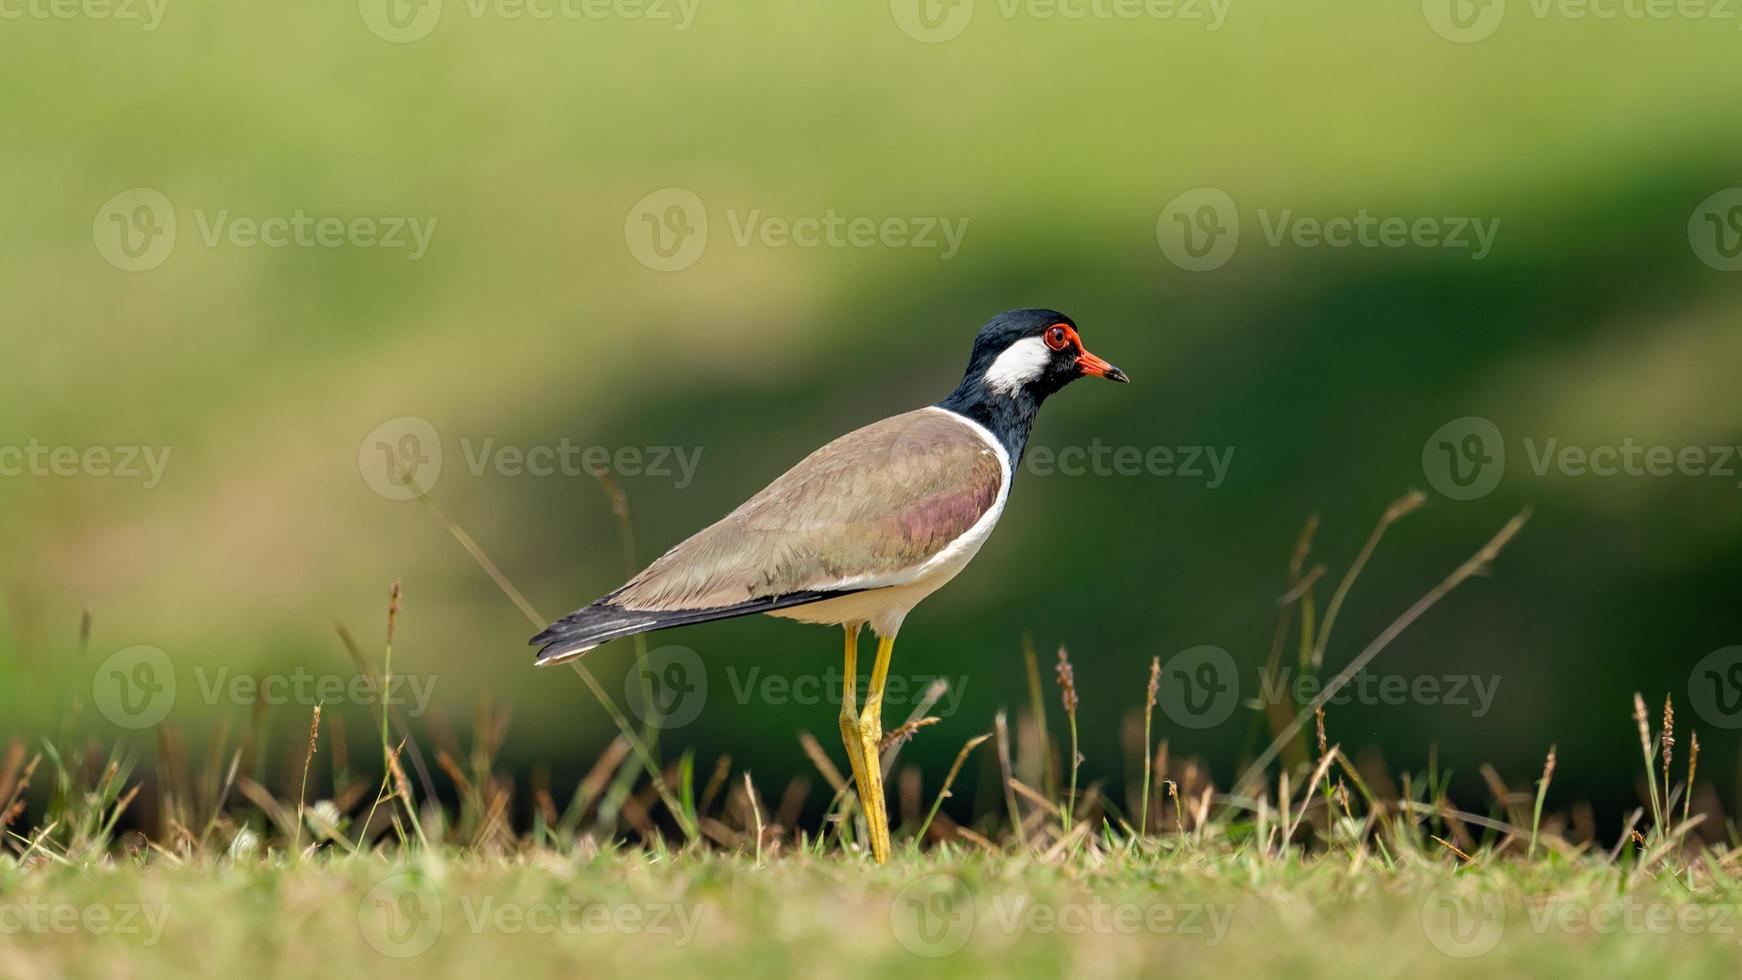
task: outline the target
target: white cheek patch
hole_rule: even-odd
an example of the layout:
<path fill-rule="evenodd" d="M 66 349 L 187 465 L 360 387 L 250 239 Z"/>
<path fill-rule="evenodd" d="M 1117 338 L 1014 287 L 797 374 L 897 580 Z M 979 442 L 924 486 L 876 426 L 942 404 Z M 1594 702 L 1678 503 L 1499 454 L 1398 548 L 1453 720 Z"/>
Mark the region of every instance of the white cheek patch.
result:
<path fill-rule="evenodd" d="M 984 375 L 985 384 L 993 390 L 1008 393 L 1036 380 L 1044 373 L 1051 360 L 1051 352 L 1040 337 L 1030 337 L 1016 342 L 999 355 Z"/>

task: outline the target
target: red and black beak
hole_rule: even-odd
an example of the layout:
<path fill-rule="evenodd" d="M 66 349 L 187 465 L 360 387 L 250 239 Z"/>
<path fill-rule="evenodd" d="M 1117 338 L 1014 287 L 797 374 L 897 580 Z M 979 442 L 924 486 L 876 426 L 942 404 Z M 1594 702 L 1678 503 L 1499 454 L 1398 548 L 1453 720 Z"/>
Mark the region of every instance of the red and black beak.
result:
<path fill-rule="evenodd" d="M 1077 365 L 1084 375 L 1103 378 L 1120 383 L 1129 383 L 1129 378 L 1124 372 L 1109 362 L 1085 349 L 1082 349 L 1076 360 Z"/>

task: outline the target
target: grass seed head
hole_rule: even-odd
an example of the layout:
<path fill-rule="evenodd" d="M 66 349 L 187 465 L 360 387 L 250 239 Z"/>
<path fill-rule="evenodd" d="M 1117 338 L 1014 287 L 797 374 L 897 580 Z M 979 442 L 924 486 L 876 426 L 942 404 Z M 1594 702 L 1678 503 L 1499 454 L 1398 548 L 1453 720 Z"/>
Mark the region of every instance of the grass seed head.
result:
<path fill-rule="evenodd" d="M 397 618 L 400 610 L 401 588 L 401 582 L 395 579 L 390 588 L 390 603 L 387 622 L 387 641 L 390 646 L 394 637 Z"/>
<path fill-rule="evenodd" d="M 1663 725 L 1660 735 L 1660 742 L 1663 752 L 1663 765 L 1666 773 L 1671 763 L 1675 741 L 1673 733 L 1674 727 L 1674 713 L 1672 696 L 1666 696 L 1663 712 Z"/>
<path fill-rule="evenodd" d="M 1074 682 L 1074 671 L 1065 647 L 1061 645 L 1058 651 L 1057 677 L 1061 690 L 1061 698 L 1064 710 L 1069 715 L 1074 716 L 1079 702 Z"/>

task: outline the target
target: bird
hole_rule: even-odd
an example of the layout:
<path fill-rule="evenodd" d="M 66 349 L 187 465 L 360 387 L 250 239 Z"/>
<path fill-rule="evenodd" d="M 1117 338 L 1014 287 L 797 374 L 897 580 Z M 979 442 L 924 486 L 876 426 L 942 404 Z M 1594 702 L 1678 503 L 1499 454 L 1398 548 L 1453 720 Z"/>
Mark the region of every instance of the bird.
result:
<path fill-rule="evenodd" d="M 615 591 L 554 622 L 531 639 L 539 667 L 566 662 L 614 639 L 657 630 L 757 614 L 840 627 L 846 633 L 840 726 L 875 863 L 887 862 L 891 845 L 883 786 L 881 706 L 895 639 L 911 609 L 962 571 L 980 549 L 1003 513 L 1039 408 L 1047 398 L 1083 376 L 1128 383 L 1127 374 L 1085 348 L 1074 320 L 1049 309 L 1020 309 L 995 315 L 977 330 L 963 379 L 942 401 L 858 428 L 813 452 L 721 520 L 683 540 Z M 856 706 L 858 636 L 868 626 L 878 641 L 861 710 Z"/>

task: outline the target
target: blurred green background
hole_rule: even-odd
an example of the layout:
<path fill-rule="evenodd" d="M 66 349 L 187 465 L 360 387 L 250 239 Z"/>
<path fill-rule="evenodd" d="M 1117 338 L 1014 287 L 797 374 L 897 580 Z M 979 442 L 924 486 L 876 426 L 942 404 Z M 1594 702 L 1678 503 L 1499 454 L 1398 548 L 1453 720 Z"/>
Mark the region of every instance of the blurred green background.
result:
<path fill-rule="evenodd" d="M 1423 767 L 1431 750 L 1471 788 L 1483 761 L 1523 784 L 1558 743 L 1557 791 L 1613 811 L 1635 802 L 1631 692 L 1686 700 L 1704 657 L 1742 640 L 1742 474 L 1617 477 L 1533 472 L 1530 444 L 1732 446 L 1742 442 L 1742 276 L 1731 268 L 1742 173 L 1742 23 L 1722 13 L 1601 17 L 1533 4 L 1245 1 L 1146 7 L 1047 3 L 578 5 L 536 18 L 507 3 L 100 6 L 16 2 L 0 25 L 1 447 L 169 447 L 161 480 L 20 469 L 0 478 L 0 730 L 52 732 L 110 653 L 148 644 L 175 663 L 174 723 L 195 740 L 248 707 L 204 692 L 215 672 L 350 675 L 335 621 L 378 657 L 389 581 L 405 582 L 394 667 L 433 683 L 428 714 L 463 727 L 483 691 L 513 707 L 504 759 L 572 786 L 614 730 L 573 673 L 532 669 L 526 620 L 423 506 L 382 496 L 367 478 L 379 426 L 407 416 L 428 421 L 444 466 L 431 496 L 550 618 L 606 593 L 625 571 L 609 503 L 594 478 L 467 465 L 482 446 L 678 447 L 701 456 L 691 479 L 618 466 L 643 564 L 838 433 L 947 394 L 980 322 L 1004 308 L 1050 305 L 1075 317 L 1089 346 L 1130 372 L 1132 386 L 1075 385 L 1047 405 L 1033 447 L 1233 447 L 1225 479 L 1143 473 L 1023 474 L 998 532 L 972 567 L 907 620 L 893 673 L 954 677 L 960 703 L 905 751 L 934 785 L 963 741 L 1029 699 L 1019 649 L 1027 630 L 1044 658 L 1067 643 L 1082 693 L 1087 779 L 1122 777 L 1119 717 L 1140 705 L 1148 662 L 1206 643 L 1229 651 L 1251 698 L 1301 523 L 1317 512 L 1321 605 L 1389 501 L 1418 486 L 1430 502 L 1390 532 L 1347 602 L 1325 661 L 1333 671 L 1525 505 L 1535 517 L 1494 568 L 1440 605 L 1374 662 L 1379 675 L 1498 678 L 1490 711 L 1440 703 L 1350 704 L 1330 710 L 1332 740 L 1379 749 L 1393 769 Z M 837 755 L 833 704 L 732 694 L 753 669 L 797 679 L 839 669 L 834 632 L 757 618 L 656 635 L 706 662 L 711 697 L 663 746 L 732 757 L 772 784 L 809 768 L 793 735 L 809 728 Z M 1475 415 L 1504 434 L 1505 476 L 1476 500 L 1449 498 L 1423 463 L 1442 425 Z M 1360 215 L 1493 228 L 1488 251 L 1424 242 L 1318 247 L 1270 228 Z M 229 221 L 319 217 L 413 219 L 430 234 L 423 255 L 350 229 L 333 244 L 250 245 Z M 936 217 L 963 231 L 954 254 L 880 233 L 872 244 L 784 245 L 767 226 L 833 214 L 920 233 Z M 1250 746 L 1250 711 L 1202 729 L 1158 720 L 1158 732 L 1226 783 Z M 1206 199 L 1232 203 L 1239 245 L 1213 269 L 1175 260 Z M 1692 720 L 1728 800 L 1739 715 L 1722 700 Z M 586 662 L 620 696 L 633 651 L 618 642 Z M 706 246 L 668 260 L 655 249 L 701 219 Z M 307 728 L 306 705 L 271 709 L 286 733 Z"/>

